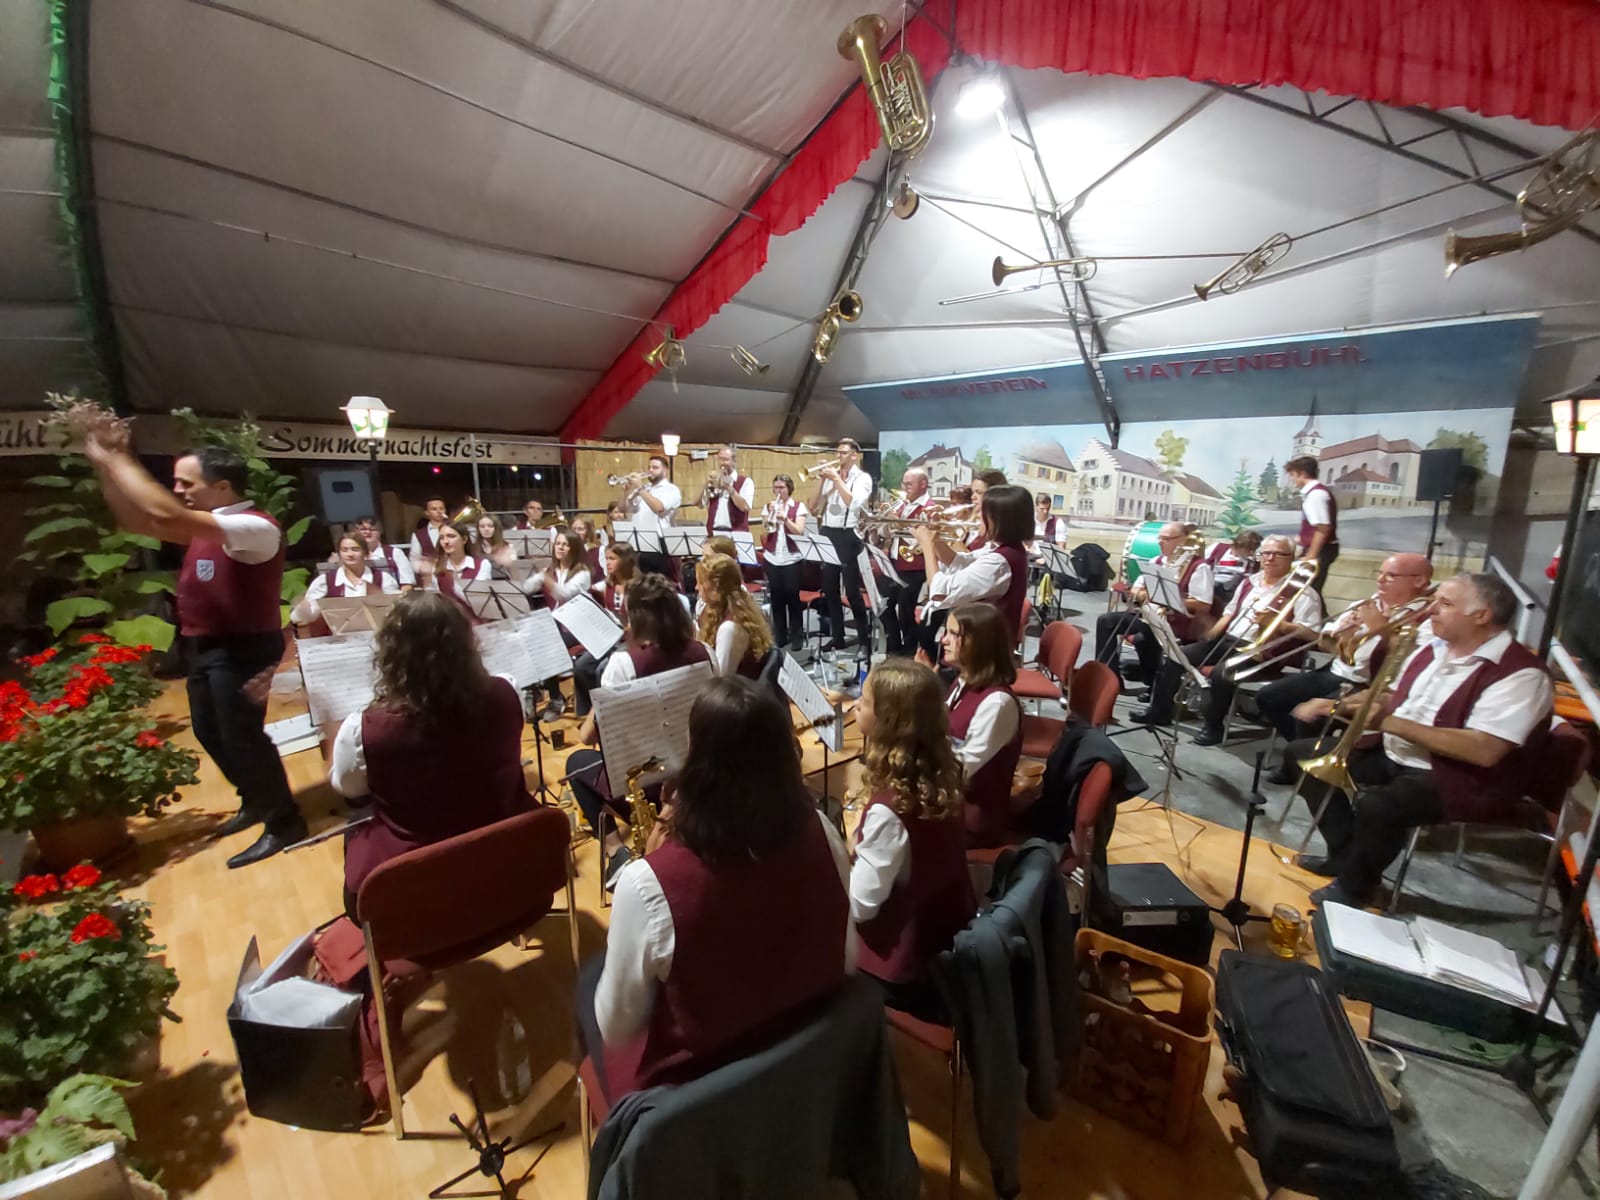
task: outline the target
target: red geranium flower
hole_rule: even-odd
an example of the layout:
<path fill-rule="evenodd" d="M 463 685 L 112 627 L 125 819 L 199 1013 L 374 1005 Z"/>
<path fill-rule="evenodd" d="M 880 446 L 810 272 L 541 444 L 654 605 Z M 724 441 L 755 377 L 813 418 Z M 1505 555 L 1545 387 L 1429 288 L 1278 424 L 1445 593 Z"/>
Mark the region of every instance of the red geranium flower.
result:
<path fill-rule="evenodd" d="M 78 638 L 78 644 L 82 645 L 99 644 L 107 644 L 113 640 L 106 635 L 95 633 L 87 633 Z"/>
<path fill-rule="evenodd" d="M 138 748 L 155 748 L 163 745 L 163 740 L 156 730 L 152 729 L 140 732 L 136 736 L 135 743 Z"/>
<path fill-rule="evenodd" d="M 67 890 L 90 887 L 98 883 L 103 875 L 94 865 L 86 863 L 80 863 L 67 871 L 61 879 Z"/>
<path fill-rule="evenodd" d="M 50 647 L 35 655 L 22 657 L 18 660 L 24 665 L 30 668 L 38 667 L 50 661 L 56 657 L 58 652 L 56 648 Z"/>
<path fill-rule="evenodd" d="M 91 939 L 120 939 L 120 931 L 113 921 L 101 913 L 91 913 L 83 918 L 74 929 L 69 938 L 75 944 Z"/>
<path fill-rule="evenodd" d="M 117 665 L 139 663 L 144 655 L 139 649 L 110 645 L 106 645 L 98 649 L 90 659 L 92 665 Z"/>
<path fill-rule="evenodd" d="M 13 888 L 13 894 L 37 900 L 48 894 L 59 890 L 59 879 L 53 874 L 31 875 L 22 878 Z"/>
<path fill-rule="evenodd" d="M 37 957 L 37 951 L 23 951 L 18 954 L 17 959 L 19 963 L 25 963 L 30 961 Z"/>

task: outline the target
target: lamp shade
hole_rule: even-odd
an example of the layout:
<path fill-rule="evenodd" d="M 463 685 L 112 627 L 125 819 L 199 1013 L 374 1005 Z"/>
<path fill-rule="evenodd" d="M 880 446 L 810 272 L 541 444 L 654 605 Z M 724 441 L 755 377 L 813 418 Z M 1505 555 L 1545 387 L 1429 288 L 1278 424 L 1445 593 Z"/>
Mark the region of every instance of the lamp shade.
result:
<path fill-rule="evenodd" d="M 1551 413 L 1555 429 L 1556 450 L 1565 454 L 1600 454 L 1600 396 L 1561 397 L 1551 402 Z"/>
<path fill-rule="evenodd" d="M 387 407 L 380 398 L 367 396 L 355 396 L 342 408 L 356 437 L 363 440 L 382 440 L 386 435 L 392 410 Z"/>
<path fill-rule="evenodd" d="M 677 433 L 664 432 L 661 436 L 661 444 L 663 452 L 670 458 L 675 457 L 679 450 L 681 439 Z"/>

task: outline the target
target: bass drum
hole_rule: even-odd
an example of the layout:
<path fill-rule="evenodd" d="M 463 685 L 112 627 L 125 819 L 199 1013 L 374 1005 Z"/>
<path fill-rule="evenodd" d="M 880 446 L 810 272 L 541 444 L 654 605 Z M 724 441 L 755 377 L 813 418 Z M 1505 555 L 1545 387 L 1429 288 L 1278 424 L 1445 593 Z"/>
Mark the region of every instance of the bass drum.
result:
<path fill-rule="evenodd" d="M 1139 560 L 1150 560 L 1162 554 L 1159 541 L 1159 532 L 1167 522 L 1160 521 L 1147 521 L 1135 527 L 1130 533 L 1126 541 L 1123 552 L 1126 563 L 1125 577 L 1130 586 L 1139 578 L 1140 572 Z"/>

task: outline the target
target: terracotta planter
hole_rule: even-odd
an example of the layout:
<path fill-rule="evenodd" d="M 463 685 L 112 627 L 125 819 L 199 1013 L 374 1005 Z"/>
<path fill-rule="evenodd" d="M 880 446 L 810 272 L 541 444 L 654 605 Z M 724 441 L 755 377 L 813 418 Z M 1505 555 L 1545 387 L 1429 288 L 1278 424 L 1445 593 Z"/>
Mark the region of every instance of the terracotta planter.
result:
<path fill-rule="evenodd" d="M 126 851 L 132 844 L 127 818 L 119 814 L 72 819 L 40 826 L 31 830 L 43 867 L 53 871 L 64 871 L 84 860 L 104 865 Z"/>

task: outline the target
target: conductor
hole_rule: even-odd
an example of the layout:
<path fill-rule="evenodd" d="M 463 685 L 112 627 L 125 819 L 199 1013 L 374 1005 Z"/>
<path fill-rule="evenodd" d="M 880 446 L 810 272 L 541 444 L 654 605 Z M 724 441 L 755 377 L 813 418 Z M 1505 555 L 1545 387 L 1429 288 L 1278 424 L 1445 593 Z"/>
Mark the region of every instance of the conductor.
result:
<path fill-rule="evenodd" d="M 187 546 L 176 592 L 181 631 L 188 640 L 190 670 L 187 686 L 193 729 L 200 744 L 240 795 L 241 810 L 217 831 L 224 837 L 263 824 L 264 830 L 250 846 L 226 860 L 231 869 L 267 859 L 307 835 L 307 826 L 295 804 L 278 751 L 264 728 L 267 688 L 284 651 L 280 597 L 286 550 L 278 523 L 244 499 L 249 472 L 243 459 L 229 450 L 207 447 L 185 453 L 174 462 L 174 482 L 170 493 L 146 471 L 131 451 L 128 423 L 99 410 L 73 419 L 84 436 L 85 453 L 100 478 L 103 493 L 116 521 L 126 530 Z"/>

